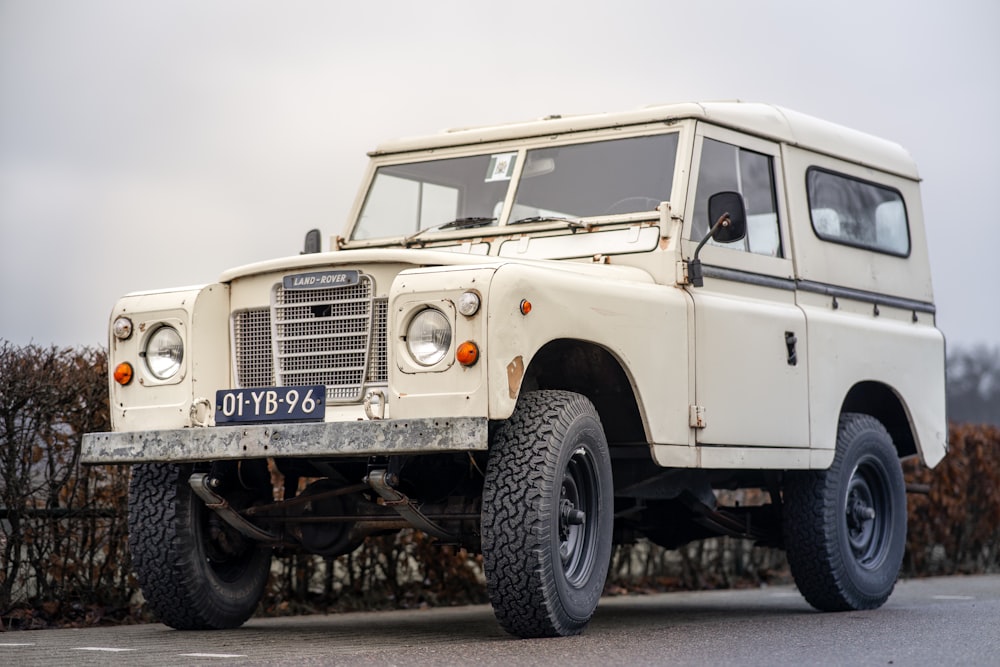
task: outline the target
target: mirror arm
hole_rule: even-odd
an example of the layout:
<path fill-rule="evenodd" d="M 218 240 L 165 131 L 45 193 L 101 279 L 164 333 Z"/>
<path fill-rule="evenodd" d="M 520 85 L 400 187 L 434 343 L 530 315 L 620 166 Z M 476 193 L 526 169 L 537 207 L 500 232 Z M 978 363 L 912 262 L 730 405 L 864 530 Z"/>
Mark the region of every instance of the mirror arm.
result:
<path fill-rule="evenodd" d="M 721 227 L 728 226 L 731 220 L 728 212 L 722 214 L 716 222 L 696 247 L 693 258 L 688 261 L 688 279 L 693 287 L 703 287 L 703 275 L 701 262 L 699 255 L 702 249 L 709 239 L 713 237 L 717 230 Z"/>

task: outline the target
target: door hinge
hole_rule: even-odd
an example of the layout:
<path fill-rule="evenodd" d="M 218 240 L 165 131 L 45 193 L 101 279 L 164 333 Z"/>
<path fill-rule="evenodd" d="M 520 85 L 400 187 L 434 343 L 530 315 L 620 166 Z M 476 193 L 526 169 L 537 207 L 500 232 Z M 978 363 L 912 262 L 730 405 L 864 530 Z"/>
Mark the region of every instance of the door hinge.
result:
<path fill-rule="evenodd" d="M 679 285 L 686 285 L 690 284 L 687 260 L 679 260 L 676 264 L 676 271 L 675 282 Z"/>
<path fill-rule="evenodd" d="M 707 424 L 706 417 L 706 410 L 703 406 L 693 405 L 689 405 L 689 426 L 692 428 L 706 428 Z"/>

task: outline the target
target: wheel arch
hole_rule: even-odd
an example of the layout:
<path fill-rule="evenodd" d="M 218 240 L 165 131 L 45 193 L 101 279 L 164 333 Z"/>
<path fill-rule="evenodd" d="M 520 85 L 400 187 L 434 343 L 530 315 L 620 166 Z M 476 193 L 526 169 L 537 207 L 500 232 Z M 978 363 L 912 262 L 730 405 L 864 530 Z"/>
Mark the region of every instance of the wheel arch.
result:
<path fill-rule="evenodd" d="M 855 384 L 847 393 L 841 407 L 841 414 L 850 412 L 867 414 L 879 420 L 889 433 L 900 458 L 918 454 L 917 441 L 912 423 L 904 401 L 894 389 L 885 383 L 874 381 L 863 381 Z"/>
<path fill-rule="evenodd" d="M 643 416 L 637 399 L 633 382 L 625 367 L 613 353 L 599 344 L 584 340 L 563 338 L 550 341 L 541 347 L 532 358 L 525 372 L 520 392 L 542 389 L 554 389 L 571 391 L 587 397 L 598 412 L 609 444 L 646 442 L 646 431 Z"/>

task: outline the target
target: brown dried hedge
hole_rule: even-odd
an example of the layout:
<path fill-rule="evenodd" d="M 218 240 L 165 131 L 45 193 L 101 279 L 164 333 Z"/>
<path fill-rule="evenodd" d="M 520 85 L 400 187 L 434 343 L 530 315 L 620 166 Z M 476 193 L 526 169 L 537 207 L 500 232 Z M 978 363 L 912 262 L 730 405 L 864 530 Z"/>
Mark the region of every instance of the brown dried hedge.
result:
<path fill-rule="evenodd" d="M 127 466 L 86 467 L 79 464 L 81 434 L 108 429 L 106 352 L 100 350 L 11 345 L 0 342 L 0 630 L 147 621 L 130 566 L 126 535 Z M 485 602 L 481 558 L 454 547 L 439 547 L 418 532 L 405 531 L 397 535 L 369 539 L 355 551 L 332 561 L 302 556 L 279 557 L 259 613 L 277 615 L 309 612 Z M 903 575 L 908 577 L 1000 571 L 1000 429 L 994 426 L 952 425 L 949 456 L 931 471 L 910 460 L 905 466 L 910 493 L 910 529 Z M 789 580 L 783 552 L 754 546 L 744 541 L 724 538 L 700 542 L 669 552 L 644 542 L 618 547 L 613 557 L 607 592 L 741 586 Z"/>
<path fill-rule="evenodd" d="M 903 468 L 911 488 L 921 492 L 908 494 L 909 513 L 908 540 L 903 572 L 907 576 L 924 576 L 1000 572 L 1000 428 L 992 425 L 952 424 L 949 431 L 950 450 L 944 460 L 933 469 L 928 469 L 915 461 L 908 461 Z"/>
<path fill-rule="evenodd" d="M 19 348 L 0 341 L 0 613 L 6 626 L 32 627 L 50 616 L 92 625 L 108 614 L 121 616 L 132 595 L 124 517 L 128 475 L 127 466 L 84 468 L 79 463 L 81 433 L 109 429 L 106 354 L 99 350 L 28 346 Z"/>

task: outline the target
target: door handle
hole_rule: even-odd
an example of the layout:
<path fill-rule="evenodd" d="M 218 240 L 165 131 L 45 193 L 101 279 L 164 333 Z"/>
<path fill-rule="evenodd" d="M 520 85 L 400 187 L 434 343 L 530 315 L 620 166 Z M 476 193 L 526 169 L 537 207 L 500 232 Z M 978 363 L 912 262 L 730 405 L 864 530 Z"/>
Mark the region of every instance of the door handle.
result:
<path fill-rule="evenodd" d="M 797 343 L 797 338 L 794 332 L 786 331 L 784 335 L 787 354 L 787 362 L 789 366 L 797 366 L 797 351 L 796 347 Z"/>

